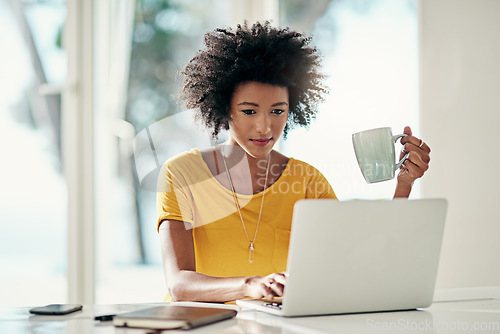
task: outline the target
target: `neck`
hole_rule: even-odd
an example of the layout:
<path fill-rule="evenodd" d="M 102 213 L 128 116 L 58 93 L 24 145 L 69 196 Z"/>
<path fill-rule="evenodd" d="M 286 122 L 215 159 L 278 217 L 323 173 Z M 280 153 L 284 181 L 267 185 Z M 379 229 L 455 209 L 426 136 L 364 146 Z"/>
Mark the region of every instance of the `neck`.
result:
<path fill-rule="evenodd" d="M 226 158 L 227 166 L 230 171 L 230 175 L 233 181 L 236 190 L 241 193 L 245 193 L 244 189 L 250 186 L 254 194 L 261 191 L 267 187 L 265 180 L 270 168 L 272 152 L 268 155 L 264 157 L 255 157 L 248 154 L 239 146 L 230 145 L 226 145 L 221 148 L 222 152 Z"/>

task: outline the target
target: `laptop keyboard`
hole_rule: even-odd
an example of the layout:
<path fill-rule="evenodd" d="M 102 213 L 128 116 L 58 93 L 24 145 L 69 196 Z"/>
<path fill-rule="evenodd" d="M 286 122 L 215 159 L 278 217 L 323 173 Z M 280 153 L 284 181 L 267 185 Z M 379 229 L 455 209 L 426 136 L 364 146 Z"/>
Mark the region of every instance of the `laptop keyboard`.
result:
<path fill-rule="evenodd" d="M 274 308 L 276 309 L 280 309 L 281 311 L 282 307 L 282 303 L 280 302 L 272 302 L 264 304 L 268 307 Z"/>

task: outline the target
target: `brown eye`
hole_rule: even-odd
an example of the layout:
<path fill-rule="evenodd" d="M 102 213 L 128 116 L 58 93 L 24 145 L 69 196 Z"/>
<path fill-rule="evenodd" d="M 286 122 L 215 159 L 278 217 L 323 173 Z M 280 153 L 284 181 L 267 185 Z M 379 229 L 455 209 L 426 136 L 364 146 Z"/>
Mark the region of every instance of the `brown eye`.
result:
<path fill-rule="evenodd" d="M 250 115 L 255 113 L 255 111 L 250 109 L 246 109 L 248 110 L 242 110 L 240 111 L 247 115 Z"/>
<path fill-rule="evenodd" d="M 285 110 L 281 109 L 275 109 L 271 112 L 278 115 L 279 115 L 285 112 Z"/>

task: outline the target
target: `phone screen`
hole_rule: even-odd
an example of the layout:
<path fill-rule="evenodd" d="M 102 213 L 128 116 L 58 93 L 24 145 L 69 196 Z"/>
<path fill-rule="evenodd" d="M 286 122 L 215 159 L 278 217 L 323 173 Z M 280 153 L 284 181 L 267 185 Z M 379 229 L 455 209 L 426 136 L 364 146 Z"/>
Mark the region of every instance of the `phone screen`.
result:
<path fill-rule="evenodd" d="M 47 315 L 62 315 L 74 312 L 82 309 L 82 305 L 78 304 L 52 304 L 50 305 L 44 306 L 42 307 L 38 307 L 30 309 L 30 313 L 36 314 Z"/>

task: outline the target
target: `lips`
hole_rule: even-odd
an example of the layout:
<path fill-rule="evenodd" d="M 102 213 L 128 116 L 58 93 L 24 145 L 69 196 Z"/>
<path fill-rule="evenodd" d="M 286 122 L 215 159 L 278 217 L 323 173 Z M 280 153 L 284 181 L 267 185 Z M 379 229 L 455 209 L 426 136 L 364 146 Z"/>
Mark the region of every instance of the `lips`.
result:
<path fill-rule="evenodd" d="M 260 146 L 265 146 L 270 142 L 272 138 L 268 138 L 266 139 L 250 139 L 250 141 L 252 141 L 255 145 Z"/>

